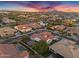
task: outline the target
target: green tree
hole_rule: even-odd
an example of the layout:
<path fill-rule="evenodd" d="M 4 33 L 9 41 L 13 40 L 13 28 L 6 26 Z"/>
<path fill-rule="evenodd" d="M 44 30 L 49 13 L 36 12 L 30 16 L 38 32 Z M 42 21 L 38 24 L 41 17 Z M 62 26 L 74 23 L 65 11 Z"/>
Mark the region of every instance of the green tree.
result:
<path fill-rule="evenodd" d="M 48 45 L 46 42 L 42 41 L 39 42 L 38 42 L 33 46 L 31 47 L 38 52 L 40 54 L 44 56 L 47 56 L 49 54 L 49 50 Z"/>
<path fill-rule="evenodd" d="M 48 23 L 47 26 L 48 30 L 52 25 L 52 23 Z"/>

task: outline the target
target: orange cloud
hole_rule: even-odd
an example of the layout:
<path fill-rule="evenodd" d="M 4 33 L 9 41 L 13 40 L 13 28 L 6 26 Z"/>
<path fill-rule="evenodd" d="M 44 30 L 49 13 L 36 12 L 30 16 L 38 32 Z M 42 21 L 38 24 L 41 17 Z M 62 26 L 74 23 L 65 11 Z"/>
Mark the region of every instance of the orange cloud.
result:
<path fill-rule="evenodd" d="M 61 6 L 57 6 L 53 9 L 55 9 L 59 11 L 68 12 L 79 12 L 79 7 L 75 6 L 71 6 L 65 5 L 59 5 Z"/>
<path fill-rule="evenodd" d="M 38 5 L 39 8 L 36 7 L 38 6 L 30 7 L 19 7 L 18 10 L 29 12 L 47 12 L 55 9 L 56 10 L 66 12 L 79 12 L 79 6 L 78 8 L 79 5 L 57 5 L 59 6 L 52 7 L 52 6 L 48 9 L 41 9 Z M 17 8 L 16 7 L 16 9 L 17 9 Z"/>

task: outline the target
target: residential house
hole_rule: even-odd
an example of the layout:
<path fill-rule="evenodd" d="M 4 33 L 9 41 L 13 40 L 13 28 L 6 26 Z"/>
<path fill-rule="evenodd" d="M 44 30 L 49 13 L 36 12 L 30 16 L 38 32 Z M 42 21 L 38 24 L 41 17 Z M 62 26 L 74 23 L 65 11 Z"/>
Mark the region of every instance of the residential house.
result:
<path fill-rule="evenodd" d="M 15 44 L 0 44 L 0 58 L 28 58 L 29 57 L 29 53 L 25 50 L 26 51 L 21 51 L 17 49 Z"/>
<path fill-rule="evenodd" d="M 66 27 L 63 25 L 54 25 L 56 26 L 51 26 L 50 29 L 55 30 L 64 30 Z"/>
<path fill-rule="evenodd" d="M 41 21 L 38 23 L 42 26 L 46 26 L 48 24 L 46 23 L 42 21 Z"/>
<path fill-rule="evenodd" d="M 61 55 L 62 56 L 66 58 L 79 58 L 79 45 L 75 43 L 77 42 L 73 41 L 67 39 L 63 39 L 54 44 L 49 47 L 50 49 L 51 50 L 52 50 L 56 53 Z"/>
<path fill-rule="evenodd" d="M 65 19 L 67 20 L 63 20 L 64 24 L 64 25 L 69 26 L 74 25 L 76 21 L 75 19 Z"/>
<path fill-rule="evenodd" d="M 18 30 L 13 29 L 9 27 L 2 27 L 4 28 L 0 28 L 0 36 L 3 37 L 10 36 L 14 36 L 17 31 Z"/>
<path fill-rule="evenodd" d="M 0 11 L 0 13 L 8 14 L 10 12 L 4 11 Z"/>
<path fill-rule="evenodd" d="M 32 30 L 32 28 L 28 25 L 30 24 L 21 24 L 14 27 L 14 28 L 22 32 L 28 32 Z"/>
<path fill-rule="evenodd" d="M 52 40 L 56 39 L 54 35 L 49 32 L 45 31 L 44 32 L 36 33 L 32 34 L 31 39 L 37 41 L 43 40 L 44 41 L 48 43 L 48 44 L 52 42 Z"/>
<path fill-rule="evenodd" d="M 79 35 L 79 28 L 77 27 L 68 27 L 66 30 L 68 34 L 72 35 L 77 34 Z"/>
<path fill-rule="evenodd" d="M 3 17 L 2 19 L 2 23 L 7 24 L 17 23 L 16 22 L 16 21 L 12 19 L 10 19 L 7 17 Z"/>
<path fill-rule="evenodd" d="M 51 22 L 56 21 L 56 19 L 52 17 L 47 19 L 50 23 Z"/>
<path fill-rule="evenodd" d="M 43 27 L 38 23 L 34 22 L 29 24 L 31 28 L 35 29 L 39 29 Z"/>

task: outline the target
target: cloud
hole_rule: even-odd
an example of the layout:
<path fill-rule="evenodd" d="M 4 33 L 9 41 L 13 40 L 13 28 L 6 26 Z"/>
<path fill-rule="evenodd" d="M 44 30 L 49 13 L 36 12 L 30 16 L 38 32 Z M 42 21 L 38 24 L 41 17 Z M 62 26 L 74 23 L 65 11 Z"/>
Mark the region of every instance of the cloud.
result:
<path fill-rule="evenodd" d="M 71 12 L 69 11 L 74 12 L 79 12 L 78 9 L 79 11 L 79 3 L 77 2 L 68 2 L 64 1 L 66 2 L 60 1 L 0 1 L 0 3 L 5 3 L 3 4 L 8 3 L 8 5 L 13 4 L 14 4 L 13 8 L 16 7 L 18 8 L 15 9 L 19 10 L 17 9 L 22 10 L 24 10 L 29 12 L 33 11 L 31 12 L 36 12 L 34 11 L 39 12 L 46 12 L 51 10 L 55 10 L 53 9 L 60 11 Z M 9 10 L 10 8 L 9 6 L 8 8 L 6 4 L 6 6 Z M 19 7 L 17 7 L 18 5 Z M 73 5 L 73 3 L 74 3 L 74 4 Z M 15 5 L 16 5 L 16 6 L 15 7 Z M 4 8 L 4 7 L 3 6 L 3 8 Z M 11 6 L 11 8 L 12 8 L 12 7 Z"/>

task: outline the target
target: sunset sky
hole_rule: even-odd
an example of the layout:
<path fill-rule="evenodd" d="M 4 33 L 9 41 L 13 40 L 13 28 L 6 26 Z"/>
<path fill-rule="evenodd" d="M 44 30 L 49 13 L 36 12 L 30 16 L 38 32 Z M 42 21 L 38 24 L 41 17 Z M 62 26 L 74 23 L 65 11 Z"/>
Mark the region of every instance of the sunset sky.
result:
<path fill-rule="evenodd" d="M 0 10 L 16 10 L 21 11 L 34 12 L 45 12 L 54 10 L 68 12 L 79 12 L 79 1 L 0 1 Z"/>

